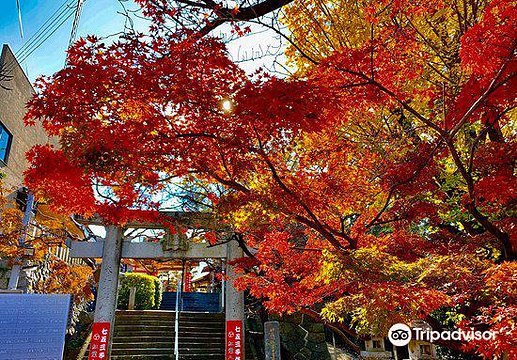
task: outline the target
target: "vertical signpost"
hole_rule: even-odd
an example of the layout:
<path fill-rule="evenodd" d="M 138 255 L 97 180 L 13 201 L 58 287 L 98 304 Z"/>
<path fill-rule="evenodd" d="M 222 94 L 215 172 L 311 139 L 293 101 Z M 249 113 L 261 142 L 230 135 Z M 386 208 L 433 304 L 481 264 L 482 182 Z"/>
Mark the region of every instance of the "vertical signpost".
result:
<path fill-rule="evenodd" d="M 192 275 L 190 271 L 187 271 L 185 275 L 185 282 L 184 291 L 187 292 L 191 292 L 192 290 Z"/>
<path fill-rule="evenodd" d="M 88 360 L 104 360 L 108 358 L 108 343 L 110 335 L 110 322 L 99 322 L 93 324 L 92 331 Z"/>
<path fill-rule="evenodd" d="M 265 355 L 266 360 L 281 360 L 280 345 L 280 340 L 279 325 L 278 321 L 269 321 L 264 324 Z"/>
<path fill-rule="evenodd" d="M 243 331 L 242 320 L 231 320 L 226 322 L 226 360 L 244 360 L 243 350 L 244 346 L 243 339 Z"/>

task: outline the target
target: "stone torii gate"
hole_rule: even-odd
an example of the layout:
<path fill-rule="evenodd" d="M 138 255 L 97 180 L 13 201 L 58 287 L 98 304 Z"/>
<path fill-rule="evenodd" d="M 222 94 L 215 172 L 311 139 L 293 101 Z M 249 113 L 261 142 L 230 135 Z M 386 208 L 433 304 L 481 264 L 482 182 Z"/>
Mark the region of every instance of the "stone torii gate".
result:
<path fill-rule="evenodd" d="M 163 224 L 151 223 L 129 223 L 123 228 L 111 225 L 105 226 L 101 219 L 83 220 L 77 220 L 84 225 L 95 225 L 104 226 L 106 230 L 106 236 L 100 241 L 93 242 L 85 241 L 72 241 L 70 245 L 70 253 L 73 258 L 102 258 L 100 276 L 94 318 L 94 324 L 109 324 L 109 329 L 113 329 L 117 304 L 117 295 L 119 280 L 120 264 L 121 258 L 146 259 L 204 259 L 211 258 L 225 260 L 227 281 L 224 290 L 224 304 L 227 333 L 229 333 L 229 327 L 241 326 L 242 332 L 242 341 L 244 345 L 244 294 L 233 287 L 233 282 L 236 277 L 234 270 L 228 263 L 233 260 L 244 256 L 243 251 L 235 241 L 230 241 L 213 247 L 206 243 L 182 241 L 180 232 L 173 234 L 168 232 Z M 211 214 L 191 212 L 164 212 L 165 216 L 179 226 L 185 228 L 214 230 L 219 228 Z M 128 229 L 140 229 L 164 229 L 169 237 L 168 242 L 170 250 L 158 242 L 133 242 L 124 240 L 124 232 Z M 110 356 L 112 336 L 107 338 L 107 348 L 106 359 Z"/>

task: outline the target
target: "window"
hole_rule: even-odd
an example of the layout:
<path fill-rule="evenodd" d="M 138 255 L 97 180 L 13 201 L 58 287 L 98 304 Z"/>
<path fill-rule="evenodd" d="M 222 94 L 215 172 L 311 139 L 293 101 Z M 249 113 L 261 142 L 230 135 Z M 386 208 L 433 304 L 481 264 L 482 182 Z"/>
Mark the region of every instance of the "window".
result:
<path fill-rule="evenodd" d="M 373 348 L 376 349 L 381 349 L 382 347 L 381 340 L 374 340 L 372 341 L 373 343 Z"/>
<path fill-rule="evenodd" d="M 420 346 L 421 350 L 421 354 L 424 355 L 432 355 L 431 350 L 431 345 L 425 344 L 421 345 Z"/>
<path fill-rule="evenodd" d="M 7 164 L 8 159 L 10 151 L 12 140 L 12 135 L 2 123 L 0 123 L 0 160 L 3 164 Z"/>

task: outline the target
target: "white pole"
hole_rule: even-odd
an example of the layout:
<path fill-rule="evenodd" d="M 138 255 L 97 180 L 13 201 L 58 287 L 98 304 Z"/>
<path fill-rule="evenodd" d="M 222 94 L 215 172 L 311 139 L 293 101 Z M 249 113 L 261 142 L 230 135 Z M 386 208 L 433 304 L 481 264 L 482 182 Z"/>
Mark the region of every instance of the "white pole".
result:
<path fill-rule="evenodd" d="M 221 289 L 221 308 L 222 312 L 225 312 L 226 306 L 225 302 L 226 300 L 225 294 L 226 290 L 226 284 L 225 277 L 226 273 L 225 270 L 223 270 L 222 284 Z M 223 268 L 224 269 L 224 265 Z"/>
<path fill-rule="evenodd" d="M 182 281 L 180 278 L 178 281 L 176 292 L 175 316 L 175 337 L 174 348 L 175 360 L 179 360 L 179 324 L 180 302 L 181 298 L 180 294 L 182 290 Z"/>

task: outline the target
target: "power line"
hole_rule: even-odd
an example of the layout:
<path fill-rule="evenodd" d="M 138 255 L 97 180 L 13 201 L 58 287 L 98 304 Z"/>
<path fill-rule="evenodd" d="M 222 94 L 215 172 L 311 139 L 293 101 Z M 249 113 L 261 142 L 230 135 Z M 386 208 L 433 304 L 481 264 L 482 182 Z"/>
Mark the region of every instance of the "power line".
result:
<path fill-rule="evenodd" d="M 28 42 L 23 44 L 21 48 L 17 50 L 16 54 L 21 54 L 27 46 L 31 44 L 37 38 L 41 35 L 42 31 L 45 31 L 48 27 L 52 25 L 48 23 L 53 23 L 55 20 L 56 16 L 59 16 L 60 12 L 62 13 L 63 8 L 68 5 L 71 4 L 72 0 L 66 0 L 49 18 L 45 21 L 31 37 L 28 41 Z"/>
<path fill-rule="evenodd" d="M 50 32 L 54 32 L 63 24 L 60 21 L 64 18 L 68 18 L 72 14 L 75 9 L 72 5 L 75 0 L 66 0 L 52 15 L 20 49 L 16 52 L 16 56 L 19 58 L 23 57 L 37 44 L 41 45 L 40 40 L 46 36 Z"/>
<path fill-rule="evenodd" d="M 22 63 L 36 50 L 51 36 L 69 19 L 70 19 L 74 12 L 72 11 L 64 17 L 57 27 L 54 28 L 48 35 L 32 48 L 30 52 L 25 55 L 25 56 L 18 61 Z"/>
<path fill-rule="evenodd" d="M 23 44 L 21 48 L 15 53 L 15 57 L 18 61 L 21 64 L 66 22 L 76 12 L 76 6 L 74 6 L 75 0 L 67 0 L 47 19 L 27 42 Z M 10 63 L 5 65 L 6 73 L 11 72 L 17 60 L 12 60 Z"/>

